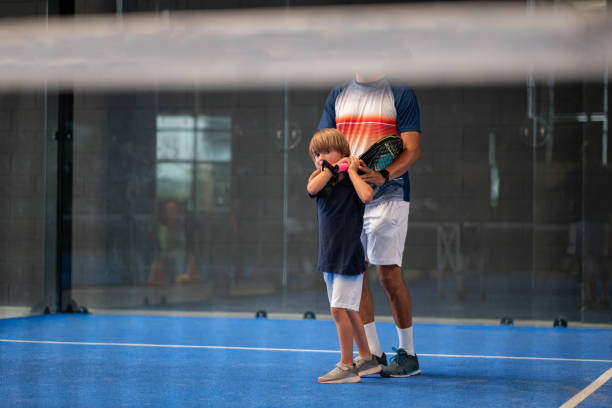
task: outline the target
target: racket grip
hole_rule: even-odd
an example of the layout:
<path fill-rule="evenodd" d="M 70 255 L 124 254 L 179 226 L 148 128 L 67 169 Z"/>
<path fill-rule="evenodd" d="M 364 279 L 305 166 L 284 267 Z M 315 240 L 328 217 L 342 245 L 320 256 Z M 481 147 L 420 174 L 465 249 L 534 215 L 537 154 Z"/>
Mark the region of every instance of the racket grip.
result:
<path fill-rule="evenodd" d="M 335 166 L 337 170 L 337 172 L 343 172 L 348 170 L 349 166 L 349 164 L 345 162 L 341 162 Z"/>

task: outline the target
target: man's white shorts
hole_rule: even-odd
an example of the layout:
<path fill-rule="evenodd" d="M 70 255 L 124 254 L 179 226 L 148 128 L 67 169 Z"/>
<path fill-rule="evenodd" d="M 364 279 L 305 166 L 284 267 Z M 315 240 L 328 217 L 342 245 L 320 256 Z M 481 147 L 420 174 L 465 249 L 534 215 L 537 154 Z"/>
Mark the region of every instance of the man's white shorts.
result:
<path fill-rule="evenodd" d="M 324 279 L 326 283 L 328 296 L 330 307 L 346 309 L 354 311 L 359 311 L 363 281 L 363 273 L 356 275 L 348 275 L 336 274 L 324 272 Z"/>
<path fill-rule="evenodd" d="M 365 254 L 366 262 L 375 265 L 396 265 L 401 266 L 402 262 L 404 247 L 408 226 L 408 219 L 410 206 L 409 202 L 397 200 L 393 200 L 372 204 L 365 205 L 364 224 L 361 236 L 361 239 Z"/>

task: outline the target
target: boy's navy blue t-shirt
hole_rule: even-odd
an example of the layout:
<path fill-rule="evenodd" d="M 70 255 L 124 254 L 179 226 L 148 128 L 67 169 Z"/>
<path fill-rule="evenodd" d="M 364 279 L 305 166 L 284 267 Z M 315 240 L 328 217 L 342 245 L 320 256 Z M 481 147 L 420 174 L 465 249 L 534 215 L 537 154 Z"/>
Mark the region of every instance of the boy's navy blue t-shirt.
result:
<path fill-rule="evenodd" d="M 364 272 L 365 258 L 360 238 L 363 225 L 363 218 L 365 205 L 359 198 L 348 176 L 345 172 L 339 176 L 338 182 L 334 185 L 332 179 L 319 193 L 314 196 L 316 198 L 319 227 L 319 250 L 318 269 L 322 272 L 349 275 L 356 275 Z"/>

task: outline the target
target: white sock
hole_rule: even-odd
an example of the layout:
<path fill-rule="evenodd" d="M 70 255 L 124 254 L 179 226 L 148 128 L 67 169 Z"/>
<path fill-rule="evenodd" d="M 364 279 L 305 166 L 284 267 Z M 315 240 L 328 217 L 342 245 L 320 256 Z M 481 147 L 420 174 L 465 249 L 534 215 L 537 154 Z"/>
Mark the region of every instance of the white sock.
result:
<path fill-rule="evenodd" d="M 399 348 L 403 349 L 410 355 L 415 355 L 413 337 L 413 326 L 403 329 L 396 327 L 399 339 Z"/>
<path fill-rule="evenodd" d="M 364 327 L 368 344 L 371 354 L 376 355 L 374 356 L 381 357 L 382 353 L 376 329 L 375 322 L 370 322 L 372 323 L 365 324 Z"/>

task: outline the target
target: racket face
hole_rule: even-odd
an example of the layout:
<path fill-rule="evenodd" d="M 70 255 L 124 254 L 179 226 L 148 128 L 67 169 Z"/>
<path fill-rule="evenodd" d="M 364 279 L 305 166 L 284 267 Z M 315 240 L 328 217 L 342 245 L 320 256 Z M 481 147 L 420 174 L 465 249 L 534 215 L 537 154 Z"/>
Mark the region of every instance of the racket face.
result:
<path fill-rule="evenodd" d="M 393 162 L 394 158 L 395 158 L 393 154 L 389 153 L 385 153 L 377 157 L 370 167 L 371 168 L 376 171 L 382 170 L 383 169 Z"/>
<path fill-rule="evenodd" d="M 393 162 L 394 159 L 400 155 L 403 150 L 403 143 L 400 137 L 393 135 L 379 140 L 366 152 L 360 157 L 366 164 L 370 168 L 376 171 L 382 170 L 383 169 Z"/>

